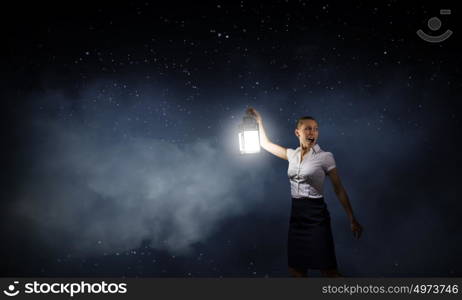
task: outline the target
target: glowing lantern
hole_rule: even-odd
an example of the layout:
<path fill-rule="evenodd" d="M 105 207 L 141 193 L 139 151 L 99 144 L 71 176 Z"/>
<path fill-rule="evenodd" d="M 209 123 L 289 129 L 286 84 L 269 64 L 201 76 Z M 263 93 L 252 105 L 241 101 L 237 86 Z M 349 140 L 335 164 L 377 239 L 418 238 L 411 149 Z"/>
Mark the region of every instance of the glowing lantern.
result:
<path fill-rule="evenodd" d="M 257 123 L 251 115 L 247 114 L 243 118 L 242 122 L 239 126 L 239 135 L 238 133 L 239 141 L 240 153 L 243 154 L 256 153 L 260 152 L 259 128 Z"/>

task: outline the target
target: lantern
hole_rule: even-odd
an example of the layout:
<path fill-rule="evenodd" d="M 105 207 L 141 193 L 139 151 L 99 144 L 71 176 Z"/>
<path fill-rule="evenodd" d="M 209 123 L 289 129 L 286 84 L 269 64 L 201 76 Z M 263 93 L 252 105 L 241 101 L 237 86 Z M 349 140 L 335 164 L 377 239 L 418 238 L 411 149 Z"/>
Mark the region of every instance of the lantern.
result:
<path fill-rule="evenodd" d="M 240 152 L 242 154 L 256 153 L 260 152 L 260 148 L 259 129 L 258 125 L 256 121 L 252 116 L 247 113 L 243 118 L 242 122 L 239 126 L 239 135 L 238 133 Z"/>

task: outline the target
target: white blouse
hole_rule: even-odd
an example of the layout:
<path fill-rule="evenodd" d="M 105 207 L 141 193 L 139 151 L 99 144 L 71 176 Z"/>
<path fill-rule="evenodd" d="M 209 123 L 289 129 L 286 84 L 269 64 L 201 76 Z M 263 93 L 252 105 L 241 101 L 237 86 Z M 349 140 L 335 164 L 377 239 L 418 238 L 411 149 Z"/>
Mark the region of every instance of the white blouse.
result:
<path fill-rule="evenodd" d="M 317 144 L 308 151 L 301 162 L 301 148 L 299 147 L 295 149 L 287 149 L 287 157 L 289 162 L 288 171 L 288 176 L 290 181 L 292 198 L 301 198 L 305 197 L 314 198 L 323 198 L 323 186 L 326 174 L 329 171 L 336 167 L 335 161 L 332 153 L 323 151 Z"/>

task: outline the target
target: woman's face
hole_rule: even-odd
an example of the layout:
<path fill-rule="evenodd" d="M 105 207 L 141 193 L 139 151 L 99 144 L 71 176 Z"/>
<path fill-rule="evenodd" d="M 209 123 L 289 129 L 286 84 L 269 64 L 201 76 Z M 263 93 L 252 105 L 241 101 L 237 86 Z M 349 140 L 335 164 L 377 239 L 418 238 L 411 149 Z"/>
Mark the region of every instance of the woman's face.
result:
<path fill-rule="evenodd" d="M 303 120 L 300 124 L 295 130 L 295 134 L 299 139 L 301 144 L 312 147 L 313 146 L 317 143 L 317 140 L 319 135 L 317 122 L 313 120 Z"/>

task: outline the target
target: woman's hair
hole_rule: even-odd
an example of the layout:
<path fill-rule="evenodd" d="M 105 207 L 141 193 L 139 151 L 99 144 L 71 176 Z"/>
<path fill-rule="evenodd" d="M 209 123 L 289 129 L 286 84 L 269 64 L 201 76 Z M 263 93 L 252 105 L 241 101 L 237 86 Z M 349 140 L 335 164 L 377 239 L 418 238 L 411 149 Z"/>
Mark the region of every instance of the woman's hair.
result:
<path fill-rule="evenodd" d="M 317 122 L 318 121 L 314 118 L 310 116 L 302 116 L 304 117 L 300 117 L 297 121 L 296 124 L 296 128 L 298 128 L 302 122 L 302 121 L 307 120 L 312 120 Z"/>

